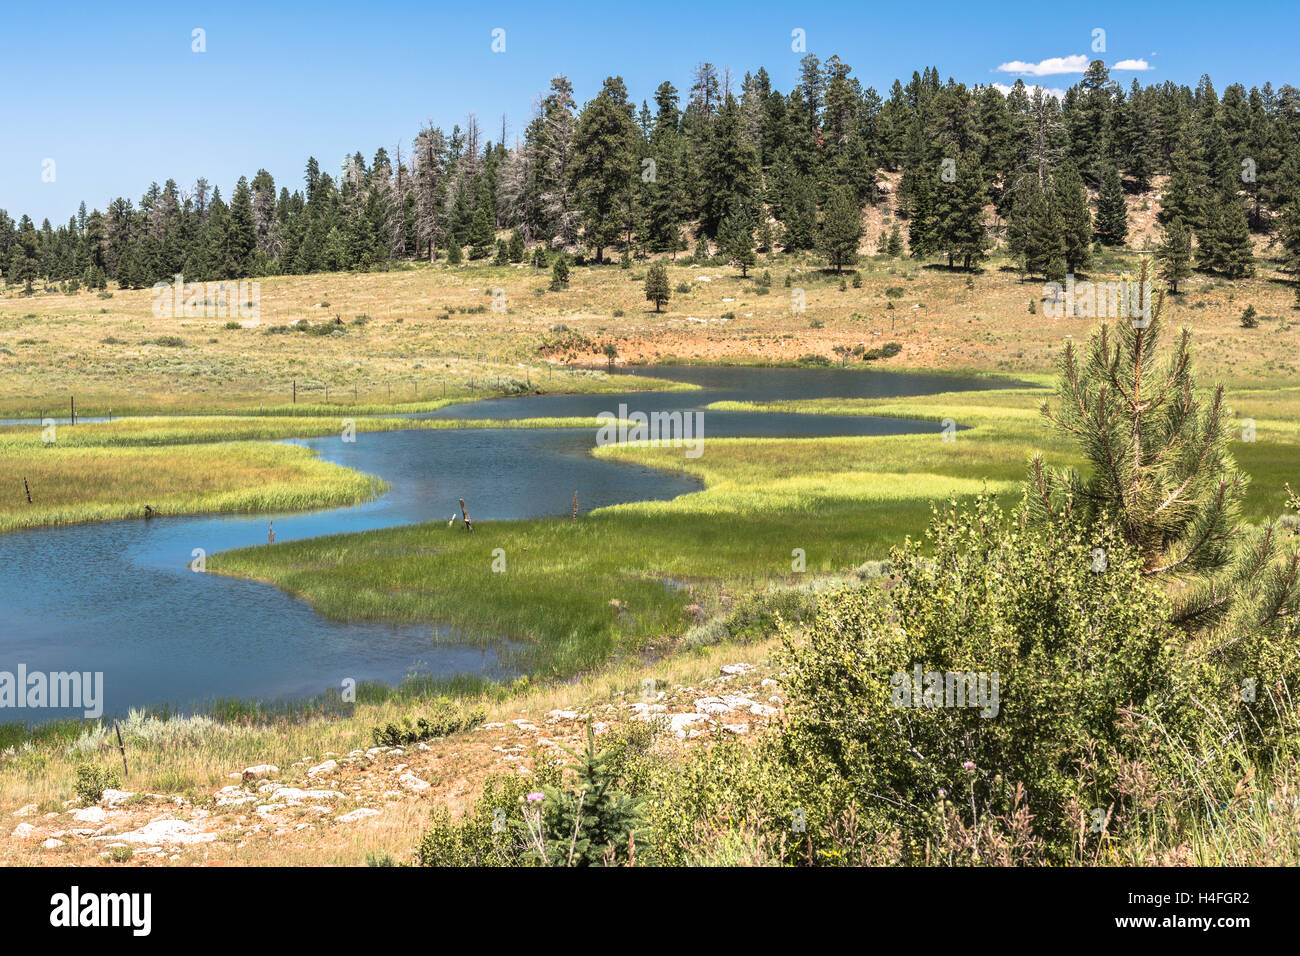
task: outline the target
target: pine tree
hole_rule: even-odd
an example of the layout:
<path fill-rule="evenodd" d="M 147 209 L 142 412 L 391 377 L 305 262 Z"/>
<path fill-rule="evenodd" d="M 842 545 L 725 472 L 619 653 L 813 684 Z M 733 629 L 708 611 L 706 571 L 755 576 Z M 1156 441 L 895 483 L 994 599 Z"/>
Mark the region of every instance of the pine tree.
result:
<path fill-rule="evenodd" d="M 885 249 L 886 254 L 893 258 L 897 258 L 902 256 L 904 252 L 903 244 L 899 224 L 895 221 L 890 232 Z"/>
<path fill-rule="evenodd" d="M 561 291 L 568 288 L 570 271 L 567 256 L 562 253 L 556 257 L 553 265 L 549 291 Z"/>
<path fill-rule="evenodd" d="M 255 220 L 252 205 L 252 191 L 246 178 L 240 177 L 231 200 L 227 249 L 227 257 L 224 269 L 224 278 L 239 278 L 251 275 L 257 243 Z"/>
<path fill-rule="evenodd" d="M 1199 250 L 1199 267 L 1204 270 L 1218 273 L 1229 278 L 1243 278 L 1254 274 L 1253 247 L 1244 207 L 1232 189 L 1226 189 L 1217 198 L 1207 201 L 1205 224 L 1198 234 Z"/>
<path fill-rule="evenodd" d="M 1159 264 L 1158 274 L 1160 279 L 1169 286 L 1171 292 L 1176 294 L 1178 290 L 1178 283 L 1191 275 L 1191 235 L 1181 221 L 1176 219 L 1166 224 L 1162 242 L 1157 252 L 1157 260 Z"/>
<path fill-rule="evenodd" d="M 782 221 L 781 242 L 783 249 L 788 252 L 815 248 L 817 239 L 817 214 L 816 195 L 813 183 L 810 178 L 796 175 L 785 185 L 777 216 Z"/>
<path fill-rule="evenodd" d="M 662 263 L 654 263 L 648 269 L 645 280 L 645 295 L 647 300 L 655 303 L 655 311 L 659 312 L 662 306 L 670 300 L 671 295 L 668 275 L 666 266 Z"/>
<path fill-rule="evenodd" d="M 837 190 L 829 199 L 822 220 L 819 237 L 819 248 L 822 254 L 837 273 L 842 273 L 844 267 L 856 265 L 858 258 L 858 250 L 863 231 L 861 210 L 853 196 L 846 190 Z"/>
<path fill-rule="evenodd" d="M 474 260 L 486 258 L 492 249 L 495 237 L 492 222 L 485 205 L 480 205 L 474 212 L 468 237 L 470 246 L 469 259 Z"/>
<path fill-rule="evenodd" d="M 616 865 L 626 865 L 634 847 L 639 824 L 642 800 L 620 789 L 621 779 L 615 754 L 612 750 L 596 752 L 593 728 L 589 721 L 586 748 L 575 766 L 575 790 L 549 785 L 543 786 L 539 817 L 535 825 L 527 820 L 520 826 L 522 840 L 543 863 L 553 866 L 600 866 L 610 861 Z"/>
<path fill-rule="evenodd" d="M 1287 206 L 1281 218 L 1279 230 L 1279 238 L 1283 255 L 1283 269 L 1292 275 L 1296 291 L 1297 306 L 1300 306 L 1300 199 L 1296 199 Z"/>
<path fill-rule="evenodd" d="M 747 276 L 747 269 L 755 264 L 756 260 L 753 232 L 753 219 L 747 208 L 740 202 L 736 202 L 719 227 L 718 243 L 721 254 L 731 263 L 741 268 L 742 278 Z"/>
<path fill-rule="evenodd" d="M 1088 520 L 1111 522 L 1140 557 L 1145 575 L 1171 585 L 1172 621 L 1191 629 L 1225 625 L 1236 635 L 1281 624 L 1296 629 L 1292 619 L 1300 609 L 1300 554 L 1284 555 L 1279 532 L 1271 525 L 1254 532 L 1238 522 L 1247 480 L 1231 456 L 1229 414 L 1220 385 L 1205 404 L 1191 371 L 1190 330 L 1183 330 L 1171 360 L 1158 365 L 1163 326 L 1164 293 L 1150 296 L 1145 260 L 1136 286 L 1144 297 L 1135 310 L 1143 319 L 1102 326 L 1092 337 L 1082 358 L 1071 341 L 1065 345 L 1056 400 L 1042 405 L 1045 416 L 1078 443 L 1089 466 L 1086 471 L 1045 469 L 1040 455 L 1033 459 L 1028 491 L 1031 507 L 1041 518 L 1079 512 Z"/>
<path fill-rule="evenodd" d="M 518 228 L 512 229 L 508 247 L 508 260 L 512 263 L 520 263 L 524 260 L 526 253 L 524 237 L 522 231 Z"/>
<path fill-rule="evenodd" d="M 701 227 L 707 235 L 716 236 L 724 217 L 736 202 L 749 204 L 755 197 L 759 180 L 757 155 L 748 137 L 744 135 L 743 120 L 739 105 L 734 96 L 727 94 L 715 120 L 709 127 L 702 162 L 699 207 Z"/>
<path fill-rule="evenodd" d="M 1106 246 L 1122 246 L 1125 242 L 1128 232 L 1126 204 L 1122 185 L 1117 170 L 1108 168 L 1097 200 L 1096 237 Z"/>
<path fill-rule="evenodd" d="M 608 77 L 600 93 L 584 107 L 579 119 L 575 139 L 574 188 L 582 214 L 584 241 L 594 250 L 597 263 L 603 262 L 603 249 L 614 242 L 620 230 L 625 226 L 638 164 L 635 145 L 640 140 L 633 109 L 621 77 Z"/>
<path fill-rule="evenodd" d="M 1064 249 L 1063 254 L 1068 271 L 1074 273 L 1087 268 L 1089 264 L 1093 229 L 1093 225 L 1083 180 L 1073 168 L 1067 166 L 1057 171 L 1053 178 L 1053 191 L 1051 202 L 1053 209 L 1060 217 Z"/>
<path fill-rule="evenodd" d="M 460 266 L 463 261 L 463 254 L 459 241 L 453 238 L 448 248 L 447 259 L 448 265 Z"/>
<path fill-rule="evenodd" d="M 497 266 L 504 266 L 509 265 L 510 261 L 508 245 L 505 239 L 498 239 L 496 243 L 496 249 L 493 264 Z"/>
<path fill-rule="evenodd" d="M 958 259 L 967 271 L 984 258 L 991 243 L 984 222 L 984 208 L 988 198 L 982 176 L 976 162 L 963 156 L 956 166 L 953 182 L 940 181 L 936 188 L 933 243 L 936 250 L 946 255 L 950 269 Z"/>
<path fill-rule="evenodd" d="M 1063 227 L 1035 176 L 1029 174 L 1018 182 L 1008 221 L 1008 250 L 1021 264 L 1022 272 L 1027 275 L 1047 275 L 1049 271 L 1063 278 L 1065 273 Z"/>

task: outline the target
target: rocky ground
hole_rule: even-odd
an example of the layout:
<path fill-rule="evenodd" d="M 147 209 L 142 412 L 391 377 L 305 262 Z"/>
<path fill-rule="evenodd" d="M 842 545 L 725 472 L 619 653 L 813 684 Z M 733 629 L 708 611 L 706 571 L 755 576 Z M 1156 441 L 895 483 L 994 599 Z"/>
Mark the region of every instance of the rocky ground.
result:
<path fill-rule="evenodd" d="M 693 686 L 658 687 L 647 681 L 639 694 L 620 696 L 579 709 L 519 714 L 485 723 L 468 732 L 407 747 L 374 747 L 342 753 L 305 754 L 289 767 L 261 764 L 231 769 L 227 784 L 198 800 L 176 795 L 107 789 L 95 806 L 67 800 L 62 810 L 41 813 L 35 803 L 6 811 L 13 821 L 0 842 L 0 863 L 11 865 L 246 865 L 284 863 L 364 863 L 367 852 L 387 852 L 400 862 L 411 859 L 411 849 L 432 806 L 446 805 L 457 811 L 474 799 L 488 774 L 505 771 L 531 775 L 534 758 L 552 756 L 570 759 L 562 750 L 582 747 L 589 718 L 598 736 L 627 721 L 654 721 L 662 727 L 666 747 L 693 748 L 724 734 L 750 737 L 782 712 L 783 695 L 763 664 L 723 665 L 717 675 Z"/>

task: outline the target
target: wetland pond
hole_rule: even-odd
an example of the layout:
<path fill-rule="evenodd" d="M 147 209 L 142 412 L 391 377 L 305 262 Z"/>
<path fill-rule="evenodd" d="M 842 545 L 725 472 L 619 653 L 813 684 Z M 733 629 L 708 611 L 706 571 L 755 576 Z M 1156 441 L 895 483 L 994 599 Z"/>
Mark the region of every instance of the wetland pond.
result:
<path fill-rule="evenodd" d="M 575 488 L 583 511 L 623 502 L 670 499 L 701 487 L 693 477 L 591 457 L 597 431 L 585 428 L 423 430 L 359 433 L 351 444 L 337 436 L 298 441 L 328 461 L 381 477 L 391 486 L 383 496 L 362 505 L 307 513 L 168 517 L 32 529 L 0 535 L 0 673 L 103 672 L 103 716 L 121 715 L 131 708 L 162 704 L 187 712 L 222 698 L 276 700 L 318 694 L 347 678 L 396 684 L 410 674 L 511 676 L 509 643 L 468 642 L 447 627 L 330 621 L 275 586 L 189 570 L 195 548 L 207 554 L 266 542 L 270 519 L 278 542 L 436 520 L 447 521 L 465 496 L 474 522 L 567 515 Z M 441 409 L 431 417 L 504 418 L 592 416 L 626 407 L 643 413 L 696 411 L 713 402 L 908 396 L 1005 387 L 1016 383 L 859 370 L 670 366 L 620 370 L 695 384 L 699 391 L 530 396 L 484 400 Z M 877 417 L 707 411 L 704 437 L 874 435 L 939 431 L 938 423 Z M 0 706 L 0 720 L 34 723 L 81 714 L 81 710 L 21 709 Z"/>

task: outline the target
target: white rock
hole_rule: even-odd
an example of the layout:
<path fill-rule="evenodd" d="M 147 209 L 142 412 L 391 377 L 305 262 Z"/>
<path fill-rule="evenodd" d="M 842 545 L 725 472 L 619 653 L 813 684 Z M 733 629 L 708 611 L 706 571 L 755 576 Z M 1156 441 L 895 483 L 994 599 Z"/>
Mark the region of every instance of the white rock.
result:
<path fill-rule="evenodd" d="M 402 787 L 417 792 L 429 789 L 431 785 L 427 782 L 410 773 L 405 773 L 398 778 L 398 782 Z"/>
<path fill-rule="evenodd" d="M 54 849 L 65 845 L 63 841 L 51 837 L 47 839 L 41 844 L 44 849 Z"/>
<path fill-rule="evenodd" d="M 710 715 L 702 713 L 681 713 L 677 714 L 666 715 L 666 728 L 680 740 L 688 738 L 688 729 L 700 723 L 706 723 L 710 721 Z M 634 720 L 650 720 L 659 718 L 659 715 L 639 714 L 633 717 Z M 698 736 L 698 731 L 691 731 L 689 736 Z"/>
<path fill-rule="evenodd" d="M 260 764 L 245 769 L 240 776 L 245 779 L 250 779 L 267 776 L 279 773 L 279 768 L 271 764 Z"/>
<path fill-rule="evenodd" d="M 101 803 L 113 809 L 136 795 L 135 793 L 126 791 L 109 788 L 103 791 L 101 797 Z"/>
<path fill-rule="evenodd" d="M 217 807 L 239 805 L 256 801 L 257 797 L 249 794 L 241 787 L 235 786 L 224 787 L 214 795 L 216 799 L 215 803 Z"/>
<path fill-rule="evenodd" d="M 722 714 L 731 712 L 734 708 L 720 698 L 716 697 L 707 697 L 695 700 L 695 706 L 698 712 L 709 714 Z"/>
<path fill-rule="evenodd" d="M 550 711 L 547 715 L 547 723 L 554 723 L 562 721 L 573 721 L 579 719 L 578 712 L 570 710 L 557 709 Z"/>
<path fill-rule="evenodd" d="M 337 822 L 346 823 L 351 823 L 358 822 L 369 817 L 380 815 L 380 811 L 372 808 L 362 807 L 341 815 L 335 818 Z"/>
<path fill-rule="evenodd" d="M 34 814 L 38 808 L 38 804 L 28 804 L 15 811 L 13 815 L 21 817 Z"/>
<path fill-rule="evenodd" d="M 36 830 L 35 826 L 29 823 L 24 822 L 19 824 L 14 830 L 12 834 L 13 838 L 20 839 L 26 839 Z"/>
<path fill-rule="evenodd" d="M 756 716 L 767 717 L 775 716 L 779 713 L 776 708 L 760 703 L 754 703 L 749 709 L 750 713 Z"/>
<path fill-rule="evenodd" d="M 723 726 L 723 730 L 732 734 L 742 736 L 747 734 L 749 730 L 748 726 L 744 724 L 727 724 Z"/>
<path fill-rule="evenodd" d="M 720 669 L 720 673 L 728 675 L 742 675 L 754 669 L 754 665 L 747 663 L 737 663 L 735 664 L 723 665 Z"/>
<path fill-rule="evenodd" d="M 128 843 L 165 844 L 190 844 L 214 841 L 218 834 L 214 832 L 206 832 L 185 821 L 174 819 L 159 819 L 151 821 L 140 829 L 121 834 L 112 835 L 112 839 Z"/>
<path fill-rule="evenodd" d="M 107 814 L 105 810 L 97 806 L 93 806 L 74 811 L 73 816 L 75 821 L 89 823 L 103 823 L 107 818 Z"/>
<path fill-rule="evenodd" d="M 338 767 L 337 761 L 333 759 L 328 759 L 314 767 L 310 768 L 307 772 L 307 777 L 313 777 L 322 774 L 331 772 Z"/>

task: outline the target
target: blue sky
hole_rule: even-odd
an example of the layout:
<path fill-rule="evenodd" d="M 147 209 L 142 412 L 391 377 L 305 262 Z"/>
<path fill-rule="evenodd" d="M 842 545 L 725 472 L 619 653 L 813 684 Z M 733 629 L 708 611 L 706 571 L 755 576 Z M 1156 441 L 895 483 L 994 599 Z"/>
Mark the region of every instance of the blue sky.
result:
<path fill-rule="evenodd" d="M 82 199 L 101 209 L 117 194 L 137 200 L 150 182 L 174 178 L 184 187 L 204 175 L 228 197 L 235 179 L 264 167 L 289 188 L 299 188 L 308 154 L 335 173 L 345 153 L 360 149 L 369 160 L 378 146 L 408 145 L 425 118 L 448 128 L 474 110 L 488 139 L 498 139 L 503 112 L 512 138 L 526 123 L 534 100 L 557 71 L 569 75 L 580 103 L 597 91 L 605 75 L 621 74 L 638 103 L 666 78 L 684 91 L 694 63 L 707 59 L 737 76 L 764 65 L 782 91 L 796 80 L 800 53 L 791 50 L 792 30 L 804 30 L 808 49 L 823 59 L 838 53 L 862 82 L 886 93 L 893 79 L 930 64 L 966 84 L 1025 81 L 1059 89 L 1077 81 L 1078 72 L 1024 73 L 1054 59 L 1105 57 L 1108 63 L 1142 60 L 1149 69 L 1114 73 L 1122 81 L 1194 83 L 1208 72 L 1219 90 L 1231 82 L 1300 85 L 1293 40 L 1300 35 L 1300 4 L 1278 2 L 1101 3 L 1065 5 L 1013 2 L 983 5 L 916 0 L 888 3 L 654 2 L 445 4 L 428 2 L 257 4 L 234 0 L 222 4 L 136 3 L 117 9 L 106 3 L 8 4 L 0 44 L 0 87 L 6 91 L 0 130 L 0 209 L 65 222 Z M 1106 53 L 1091 52 L 1095 28 L 1106 30 Z M 206 52 L 192 53 L 192 30 L 205 30 Z M 505 52 L 491 51 L 493 28 L 505 29 Z M 41 177 L 46 159 L 55 160 L 52 183 Z"/>

